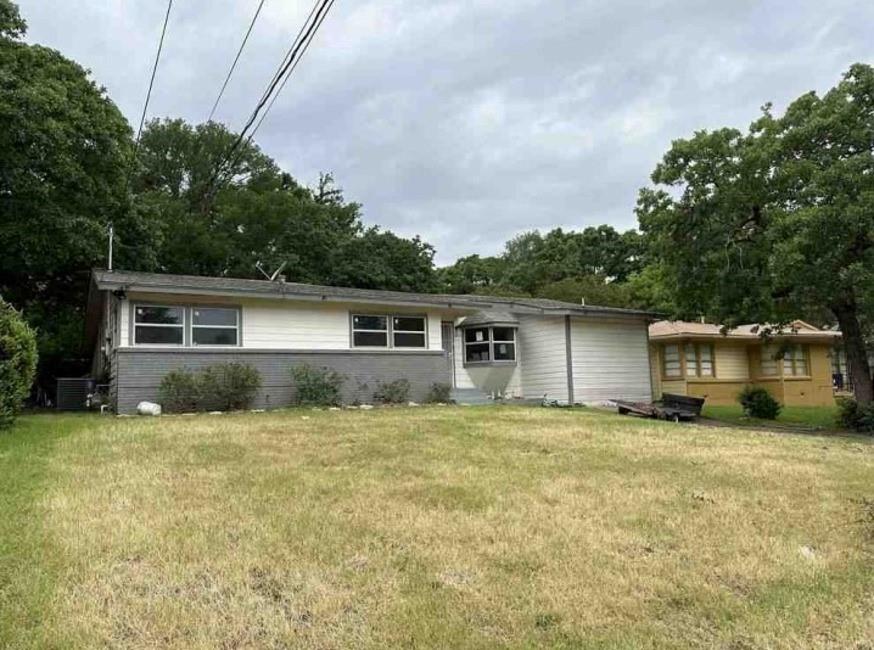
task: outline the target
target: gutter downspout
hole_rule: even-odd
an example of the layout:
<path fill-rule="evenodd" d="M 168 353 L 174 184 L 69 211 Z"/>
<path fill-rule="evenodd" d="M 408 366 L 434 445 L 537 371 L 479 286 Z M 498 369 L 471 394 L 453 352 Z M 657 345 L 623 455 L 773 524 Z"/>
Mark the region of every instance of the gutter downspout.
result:
<path fill-rule="evenodd" d="M 565 334 L 566 356 L 567 387 L 568 395 L 568 404 L 572 407 L 575 401 L 574 394 L 574 388 L 573 365 L 571 343 L 571 319 L 570 315 L 565 315 Z"/>

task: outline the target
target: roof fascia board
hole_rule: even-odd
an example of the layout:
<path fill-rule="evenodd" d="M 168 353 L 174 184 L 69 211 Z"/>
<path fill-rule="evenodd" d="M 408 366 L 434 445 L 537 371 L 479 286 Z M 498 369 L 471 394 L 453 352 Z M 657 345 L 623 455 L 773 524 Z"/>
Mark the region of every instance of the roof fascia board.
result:
<path fill-rule="evenodd" d="M 303 294 L 291 292 L 283 293 L 268 293 L 229 289 L 225 290 L 208 289 L 178 286 L 171 287 L 119 282 L 115 283 L 104 281 L 97 284 L 99 288 L 108 290 L 123 289 L 128 292 L 182 295 L 198 295 L 240 297 L 270 300 L 290 300 L 294 301 L 372 304 L 419 307 L 434 307 L 475 311 L 494 307 L 489 303 L 475 303 L 447 301 L 409 301 L 390 299 L 382 299 L 335 295 Z"/>

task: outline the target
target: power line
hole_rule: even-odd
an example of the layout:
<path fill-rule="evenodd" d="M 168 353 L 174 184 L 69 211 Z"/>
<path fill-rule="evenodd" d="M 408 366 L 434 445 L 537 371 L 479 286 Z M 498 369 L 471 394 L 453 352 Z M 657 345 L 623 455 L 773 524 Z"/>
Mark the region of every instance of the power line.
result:
<path fill-rule="evenodd" d="M 276 100 L 282 92 L 292 74 L 300 61 L 306 53 L 307 49 L 314 39 L 315 33 L 311 39 L 305 44 L 298 58 L 291 67 L 278 89 L 271 99 L 263 114 L 254 127 L 247 139 L 251 141 L 272 108 Z M 327 8 L 325 13 L 320 20 L 316 27 L 317 32 L 332 6 L 335 0 L 329 0 Z"/>
<path fill-rule="evenodd" d="M 216 189 L 215 185 L 219 181 L 225 166 L 231 163 L 230 168 L 237 162 L 233 155 L 246 138 L 248 132 L 264 107 L 272 96 L 280 82 L 284 85 L 305 50 L 323 21 L 334 0 L 316 0 L 316 4 L 296 37 L 241 131 L 216 168 L 206 187 L 204 209 L 206 213 Z"/>
<path fill-rule="evenodd" d="M 232 76 L 238 62 L 260 13 L 265 1 L 266 0 L 260 0 L 254 15 L 251 20 L 242 42 L 231 65 L 229 70 L 208 117 L 207 122 L 211 121 L 227 86 Z"/>
<path fill-rule="evenodd" d="M 135 158 L 144 124 L 160 58 L 172 5 L 174 0 L 168 0 L 168 4 L 165 16 L 155 59 L 152 70 L 147 93 L 136 137 L 134 151 L 134 158 Z"/>

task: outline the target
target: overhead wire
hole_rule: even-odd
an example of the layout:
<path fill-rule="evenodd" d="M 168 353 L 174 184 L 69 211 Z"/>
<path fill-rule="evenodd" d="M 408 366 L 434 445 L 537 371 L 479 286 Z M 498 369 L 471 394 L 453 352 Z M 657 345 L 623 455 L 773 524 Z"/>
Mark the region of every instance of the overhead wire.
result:
<path fill-rule="evenodd" d="M 264 5 L 265 0 L 260 1 L 246 31 L 242 42 L 235 56 L 226 76 L 217 96 L 207 119 L 207 122 L 212 121 L 214 115 L 239 61 L 239 60 L 253 30 L 255 24 Z"/>
<path fill-rule="evenodd" d="M 235 158 L 234 154 L 244 141 L 248 142 L 252 139 L 248 132 L 269 100 L 275 99 L 274 93 L 280 84 L 284 86 L 293 71 L 323 22 L 335 0 L 317 0 L 313 8 L 295 38 L 244 126 L 215 169 L 207 184 L 204 196 L 204 212 L 207 212 L 226 167 L 232 170 L 238 160 L 239 156 Z"/>

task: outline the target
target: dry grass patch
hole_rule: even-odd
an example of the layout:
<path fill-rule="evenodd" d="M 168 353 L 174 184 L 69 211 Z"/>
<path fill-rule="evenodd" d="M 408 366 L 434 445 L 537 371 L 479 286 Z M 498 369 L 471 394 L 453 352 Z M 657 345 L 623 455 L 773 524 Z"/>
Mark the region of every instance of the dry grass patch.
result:
<path fill-rule="evenodd" d="M 17 495 L 5 514 L 11 522 L 26 504 L 30 520 L 21 532 L 8 523 L 0 574 L 0 607 L 23 595 L 14 608 L 0 608 L 0 647 L 242 648 L 449 647 L 586 647 L 863 648 L 874 636 L 874 526 L 872 522 L 874 447 L 863 439 L 778 435 L 647 422 L 582 410 L 496 407 L 318 411 L 151 419 L 27 418 L 19 431 L 0 439 L 0 468 L 17 473 L 14 456 L 29 457 L 24 443 L 41 445 L 33 486 L 21 477 L 12 483 Z"/>

